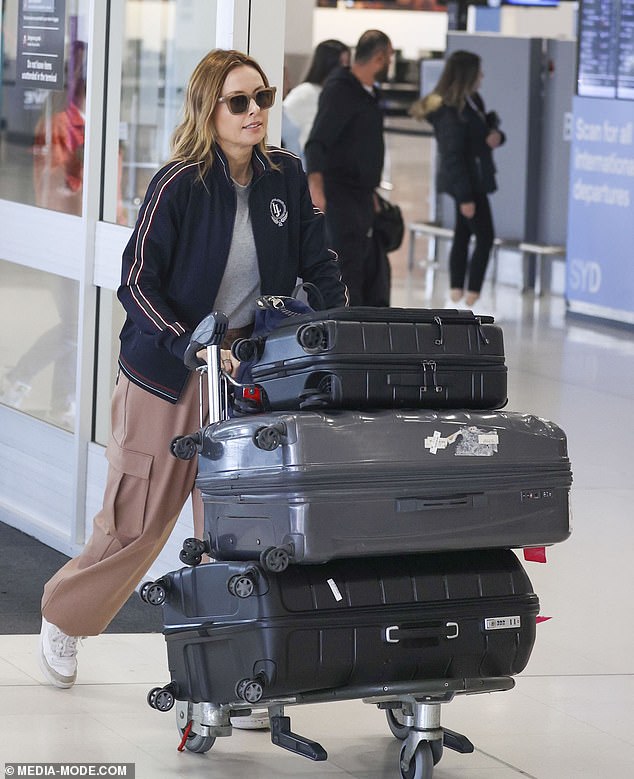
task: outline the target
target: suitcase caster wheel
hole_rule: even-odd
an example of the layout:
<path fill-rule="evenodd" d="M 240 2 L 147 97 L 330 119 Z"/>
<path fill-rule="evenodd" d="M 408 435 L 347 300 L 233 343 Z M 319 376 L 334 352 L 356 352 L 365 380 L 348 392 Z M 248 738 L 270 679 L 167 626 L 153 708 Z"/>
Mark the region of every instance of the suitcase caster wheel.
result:
<path fill-rule="evenodd" d="M 254 438 L 254 442 L 257 448 L 266 451 L 272 451 L 279 447 L 281 440 L 281 435 L 279 430 L 273 426 L 263 427 L 256 431 Z"/>
<path fill-rule="evenodd" d="M 436 762 L 432 750 L 432 742 L 422 741 L 418 745 L 410 763 L 406 769 L 403 764 L 403 756 L 405 749 L 405 743 L 401 748 L 399 760 L 400 775 L 402 779 L 432 779 L 433 773 L 433 768 Z"/>
<path fill-rule="evenodd" d="M 310 324 L 301 328 L 297 334 L 297 339 L 299 343 L 306 351 L 312 352 L 327 348 L 326 343 L 326 334 L 324 328 L 318 325 Z"/>
<path fill-rule="evenodd" d="M 239 598 L 248 598 L 255 592 L 255 583 L 250 575 L 235 575 L 229 579 L 227 584 L 229 592 L 233 595 Z"/>
<path fill-rule="evenodd" d="M 178 459 L 183 460 L 191 460 L 197 454 L 199 441 L 198 437 L 189 435 L 190 436 L 177 436 L 171 441 L 170 448 L 171 454 Z"/>
<path fill-rule="evenodd" d="M 406 739 L 410 732 L 411 728 L 403 723 L 402 709 L 386 709 L 386 716 L 389 727 L 392 733 L 397 739 L 402 741 Z"/>
<path fill-rule="evenodd" d="M 185 565 L 196 566 L 202 561 L 202 556 L 207 550 L 205 543 L 195 538 L 187 538 L 183 543 L 182 549 L 179 554 L 179 558 Z"/>
<path fill-rule="evenodd" d="M 257 344 L 254 339 L 239 339 L 234 341 L 231 347 L 231 352 L 236 359 L 241 362 L 248 362 L 257 358 L 258 351 Z"/>
<path fill-rule="evenodd" d="M 171 690 L 166 687 L 155 687 L 148 692 L 147 701 L 149 706 L 159 711 L 165 712 L 170 710 L 174 706 L 175 698 Z"/>
<path fill-rule="evenodd" d="M 289 554 L 285 549 L 278 547 L 272 547 L 263 551 L 260 557 L 260 562 L 265 569 L 273 573 L 281 573 L 289 566 Z"/>
<path fill-rule="evenodd" d="M 236 687 L 236 690 L 238 697 L 251 704 L 259 702 L 263 695 L 264 689 L 263 684 L 257 680 L 253 679 L 242 679 Z"/>
<path fill-rule="evenodd" d="M 166 588 L 158 582 L 150 582 L 152 581 L 143 583 L 139 591 L 139 593 L 141 598 L 144 602 L 154 606 L 160 606 L 165 602 L 167 594 Z"/>

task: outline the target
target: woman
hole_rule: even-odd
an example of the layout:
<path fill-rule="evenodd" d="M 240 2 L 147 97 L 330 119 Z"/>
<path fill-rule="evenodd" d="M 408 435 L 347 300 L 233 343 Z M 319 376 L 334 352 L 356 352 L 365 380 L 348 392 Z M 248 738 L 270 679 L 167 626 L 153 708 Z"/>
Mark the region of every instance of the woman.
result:
<path fill-rule="evenodd" d="M 485 113 L 484 103 L 478 92 L 483 76 L 480 59 L 476 54 L 465 51 L 456 51 L 448 58 L 435 90 L 412 106 L 411 112 L 416 118 L 429 120 L 434 130 L 439 154 L 437 185 L 438 192 L 446 192 L 454 198 L 456 210 L 454 236 L 449 259 L 450 277 L 450 300 L 452 304 L 460 304 L 464 298 L 464 305 L 470 309 L 479 298 L 494 238 L 494 230 L 488 195 L 497 189 L 492 151 L 504 142 L 505 137 L 498 127 L 499 121 L 495 112 Z M 469 263 L 468 256 L 471 235 L 475 235 L 475 246 Z"/>
<path fill-rule="evenodd" d="M 290 143 L 285 143 L 287 148 L 302 156 L 304 147 L 309 135 L 317 111 L 319 97 L 324 83 L 332 71 L 339 66 L 349 67 L 350 63 L 350 48 L 339 40 L 329 39 L 318 44 L 315 50 L 304 81 L 290 91 L 284 100 L 283 107 L 285 125 L 288 127 L 289 123 L 296 129 L 298 136 L 297 145 L 294 149 Z M 285 140 L 290 133 L 284 133 Z"/>
<path fill-rule="evenodd" d="M 237 51 L 214 50 L 204 57 L 192 74 L 187 90 L 183 120 L 174 133 L 172 159 L 151 181 L 135 228 L 123 255 L 122 282 L 117 294 L 128 314 L 121 333 L 119 373 L 112 403 L 112 431 L 106 454 L 109 465 L 103 508 L 95 517 L 93 535 L 79 556 L 65 565 L 44 587 L 40 662 L 46 678 L 57 687 L 71 687 L 76 679 L 77 637 L 101 634 L 161 551 L 194 484 L 197 463 L 178 460 L 169 454 L 170 439 L 198 428 L 197 382 L 183 365 L 183 355 L 195 325 L 214 308 L 227 312 L 231 328 L 223 348 L 223 361 L 231 360 L 228 348 L 233 338 L 250 332 L 256 298 L 261 294 L 291 294 L 298 276 L 319 288 L 326 306 L 345 305 L 345 291 L 334 256 L 324 243 L 323 216 L 313 207 L 304 173 L 297 158 L 283 150 L 265 147 L 268 113 L 276 95 L 261 67 L 251 58 Z M 196 531 L 200 538 L 203 524 L 202 505 L 199 493 L 193 502 Z"/>

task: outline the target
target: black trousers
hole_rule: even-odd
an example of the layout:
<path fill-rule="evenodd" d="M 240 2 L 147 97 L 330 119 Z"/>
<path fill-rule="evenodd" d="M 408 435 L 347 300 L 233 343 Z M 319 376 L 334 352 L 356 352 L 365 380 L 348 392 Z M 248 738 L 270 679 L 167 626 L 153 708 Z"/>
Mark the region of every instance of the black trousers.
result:
<path fill-rule="evenodd" d="M 479 192 L 474 198 L 475 206 L 475 214 L 473 218 L 467 219 L 461 214 L 459 205 L 456 201 L 456 220 L 453 241 L 449 257 L 450 287 L 479 293 L 483 283 L 494 239 L 494 228 L 488 196 Z M 471 235 L 475 236 L 475 245 L 470 261 L 468 257 Z"/>
<path fill-rule="evenodd" d="M 328 245 L 338 254 L 342 278 L 348 289 L 350 306 L 374 305 L 372 291 L 375 282 L 376 266 L 372 236 L 372 225 L 374 217 L 373 190 L 361 190 L 342 187 L 334 183 L 326 181 L 325 192 L 327 205 L 326 210 L 326 233 Z"/>

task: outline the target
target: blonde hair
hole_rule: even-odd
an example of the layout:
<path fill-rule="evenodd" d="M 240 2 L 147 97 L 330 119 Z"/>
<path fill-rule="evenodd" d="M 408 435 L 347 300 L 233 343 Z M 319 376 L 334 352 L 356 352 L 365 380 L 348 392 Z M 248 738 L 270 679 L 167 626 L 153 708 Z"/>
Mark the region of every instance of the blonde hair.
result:
<path fill-rule="evenodd" d="M 268 79 L 261 67 L 252 57 L 236 50 L 213 49 L 197 65 L 188 81 L 183 110 L 184 120 L 177 126 L 172 135 L 171 142 L 172 152 L 171 161 L 198 161 L 201 180 L 211 167 L 214 159 L 214 149 L 217 139 L 213 118 L 227 76 L 234 68 L 245 66 L 255 69 L 261 76 L 266 87 L 270 86 Z M 265 138 L 257 146 L 264 157 L 271 161 L 267 151 Z"/>
<path fill-rule="evenodd" d="M 471 52 L 460 50 L 452 53 L 446 62 L 438 82 L 432 92 L 414 103 L 410 109 L 410 114 L 418 119 L 422 119 L 439 108 L 442 104 L 455 108 L 460 114 L 464 110 L 466 99 L 473 92 L 480 73 L 481 61 L 479 56 Z"/>

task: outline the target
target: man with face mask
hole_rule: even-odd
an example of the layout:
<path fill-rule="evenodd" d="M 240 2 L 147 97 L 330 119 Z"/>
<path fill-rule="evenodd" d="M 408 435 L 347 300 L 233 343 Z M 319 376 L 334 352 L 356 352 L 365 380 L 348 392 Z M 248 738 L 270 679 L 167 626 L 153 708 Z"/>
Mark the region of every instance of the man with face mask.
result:
<path fill-rule="evenodd" d="M 379 30 L 367 30 L 358 41 L 352 66 L 337 68 L 326 81 L 320 96 L 318 110 L 305 149 L 306 165 L 311 196 L 315 205 L 326 214 L 326 228 L 329 245 L 338 253 L 342 277 L 348 288 L 350 305 L 375 305 L 372 291 L 374 270 L 372 236 L 372 224 L 375 212 L 374 190 L 380 183 L 384 159 L 383 120 L 375 84 L 386 80 L 393 51 L 389 37 Z"/>

